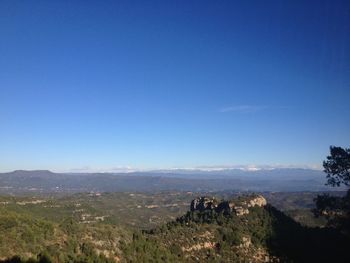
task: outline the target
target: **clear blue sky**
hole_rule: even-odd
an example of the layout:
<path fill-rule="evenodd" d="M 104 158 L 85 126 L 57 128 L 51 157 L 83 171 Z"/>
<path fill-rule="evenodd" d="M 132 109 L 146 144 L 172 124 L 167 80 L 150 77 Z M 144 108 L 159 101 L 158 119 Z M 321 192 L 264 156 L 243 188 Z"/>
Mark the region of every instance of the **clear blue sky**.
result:
<path fill-rule="evenodd" d="M 0 1 L 0 171 L 19 169 L 39 169 L 68 170 L 88 167 L 92 169 L 125 166 L 144 168 L 191 167 L 243 164 L 320 165 L 327 154 L 330 145 L 350 147 L 350 1 L 342 1 L 107 1 L 4 1 Z"/>

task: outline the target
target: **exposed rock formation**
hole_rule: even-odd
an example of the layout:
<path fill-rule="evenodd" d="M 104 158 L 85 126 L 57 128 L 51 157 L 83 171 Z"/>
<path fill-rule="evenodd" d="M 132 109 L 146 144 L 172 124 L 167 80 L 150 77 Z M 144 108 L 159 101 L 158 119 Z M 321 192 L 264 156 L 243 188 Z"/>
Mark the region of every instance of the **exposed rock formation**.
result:
<path fill-rule="evenodd" d="M 204 197 L 200 197 L 193 200 L 192 200 L 190 208 L 191 211 L 197 211 L 195 210 L 201 211 L 208 210 L 212 210 L 216 209 L 218 205 L 218 201 L 214 198 Z"/>
<path fill-rule="evenodd" d="M 247 196 L 242 199 L 244 200 L 235 200 L 218 202 L 215 198 L 204 197 L 200 197 L 192 200 L 190 209 L 193 211 L 197 211 L 214 210 L 219 213 L 220 212 L 227 214 L 234 212 L 237 216 L 241 216 L 249 213 L 249 208 L 257 206 L 260 207 L 264 206 L 267 204 L 266 200 L 263 196 L 259 195 L 250 195 L 252 196 Z"/>
<path fill-rule="evenodd" d="M 238 206 L 234 207 L 234 212 L 235 212 L 237 216 L 241 216 L 247 214 L 249 214 L 249 212 L 248 208 L 245 208 L 241 206 Z"/>
<path fill-rule="evenodd" d="M 249 236 L 244 237 L 242 239 L 242 243 L 238 246 L 240 247 L 249 248 L 251 245 L 252 244 L 251 239 Z"/>
<path fill-rule="evenodd" d="M 266 205 L 267 203 L 266 199 L 262 196 L 260 195 L 258 195 L 254 198 L 249 200 L 248 205 L 248 207 L 252 207 L 257 206 L 261 207 Z"/>

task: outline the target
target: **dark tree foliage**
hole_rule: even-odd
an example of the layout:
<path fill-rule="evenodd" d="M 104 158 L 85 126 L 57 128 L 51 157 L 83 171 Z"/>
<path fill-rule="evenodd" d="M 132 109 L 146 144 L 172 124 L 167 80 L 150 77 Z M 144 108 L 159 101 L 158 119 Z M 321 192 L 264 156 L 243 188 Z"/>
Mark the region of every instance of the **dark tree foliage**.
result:
<path fill-rule="evenodd" d="M 105 256 L 96 254 L 91 245 L 84 243 L 81 246 L 81 253 L 77 256 L 75 256 L 69 259 L 65 258 L 62 260 L 56 261 L 58 260 L 53 260 L 50 256 L 46 251 L 41 253 L 37 256 L 37 259 L 29 258 L 31 259 L 24 259 L 18 256 L 14 256 L 10 258 L 4 260 L 0 260 L 0 263 L 50 263 L 57 262 L 82 263 L 112 263 L 116 262 L 112 259 L 106 258 Z"/>
<path fill-rule="evenodd" d="M 348 189 L 347 194 L 343 197 L 335 196 L 331 196 L 328 194 L 319 195 L 315 200 L 316 204 L 316 208 L 314 212 L 316 216 L 325 216 L 328 221 L 328 226 L 337 228 L 338 229 L 345 234 L 350 235 L 350 189 Z M 327 160 L 323 162 L 324 172 L 327 173 L 327 181 L 326 185 L 330 185 L 336 187 L 343 185 L 350 187 L 350 149 L 332 146 L 330 148 L 330 154 L 327 158 Z"/>
<path fill-rule="evenodd" d="M 330 154 L 327 158 L 327 160 L 323 162 L 324 172 L 327 173 L 327 185 L 335 186 L 339 186 L 343 184 L 350 187 L 350 148 L 343 148 L 334 146 L 330 146 Z"/>

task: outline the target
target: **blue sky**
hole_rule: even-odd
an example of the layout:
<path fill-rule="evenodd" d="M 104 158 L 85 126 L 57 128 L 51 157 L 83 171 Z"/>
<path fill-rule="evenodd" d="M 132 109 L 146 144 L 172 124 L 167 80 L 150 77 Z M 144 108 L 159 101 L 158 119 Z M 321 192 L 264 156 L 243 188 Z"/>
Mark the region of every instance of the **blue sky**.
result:
<path fill-rule="evenodd" d="M 320 166 L 327 154 L 330 145 L 349 147 L 350 135 L 350 1 L 11 1 L 0 1 L 0 171 L 19 169 L 50 169 L 55 171 L 111 169 L 121 167 L 145 169 L 178 167 L 225 166 L 243 164 L 295 166 Z"/>

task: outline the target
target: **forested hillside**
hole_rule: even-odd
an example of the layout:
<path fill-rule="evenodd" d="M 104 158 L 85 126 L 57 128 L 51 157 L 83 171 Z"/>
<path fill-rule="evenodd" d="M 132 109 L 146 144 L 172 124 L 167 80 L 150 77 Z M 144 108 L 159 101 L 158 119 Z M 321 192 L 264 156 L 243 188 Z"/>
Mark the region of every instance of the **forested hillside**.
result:
<path fill-rule="evenodd" d="M 19 210 L 1 208 L 0 219 L 0 252 L 3 262 L 137 262 L 347 262 L 350 256 L 345 253 L 350 239 L 331 228 L 312 228 L 303 226 L 269 204 L 261 195 L 243 195 L 225 201 L 214 197 L 205 197 L 193 199 L 187 212 L 176 219 L 147 230 L 137 229 L 110 221 L 84 222 L 72 217 L 60 217 L 56 220 L 51 217 L 38 217 L 23 209 Z"/>

